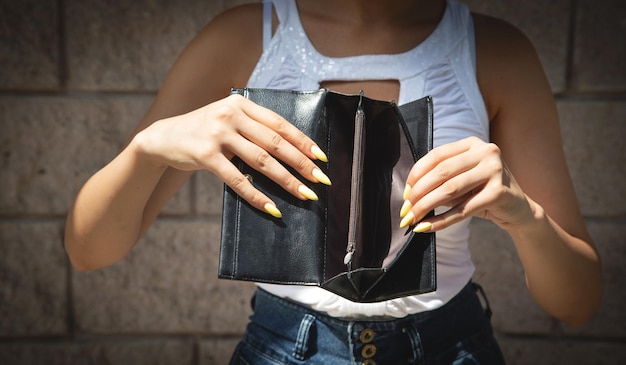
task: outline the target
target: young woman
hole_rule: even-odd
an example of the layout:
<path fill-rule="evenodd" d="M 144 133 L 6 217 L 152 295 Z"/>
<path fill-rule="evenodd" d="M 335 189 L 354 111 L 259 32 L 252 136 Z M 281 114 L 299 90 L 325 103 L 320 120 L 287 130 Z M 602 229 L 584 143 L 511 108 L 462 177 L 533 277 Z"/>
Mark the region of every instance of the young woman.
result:
<path fill-rule="evenodd" d="M 278 364 L 303 363 L 336 364 L 460 363 L 468 359 L 478 363 L 501 363 L 502 358 L 470 278 L 474 269 L 467 246 L 469 217 L 476 216 L 490 220 L 511 235 L 523 265 L 529 290 L 539 305 L 556 318 L 575 327 L 584 324 L 599 306 L 601 287 L 599 258 L 583 222 L 564 159 L 555 102 L 532 45 L 518 30 L 499 20 L 469 12 L 466 6 L 453 0 L 341 0 L 275 0 L 271 3 L 240 6 L 218 16 L 200 32 L 177 60 L 150 110 L 139 124 L 125 149 L 85 184 L 68 216 L 65 244 L 72 263 L 79 271 L 100 268 L 120 260 L 145 232 L 165 204 L 195 170 L 206 169 L 214 173 L 252 205 L 274 216 L 281 216 L 274 202 L 254 188 L 229 160 L 236 155 L 302 200 L 312 196 L 277 160 L 283 161 L 311 182 L 324 181 L 312 160 L 327 158 L 319 147 L 281 117 L 243 98 L 228 95 L 231 86 L 308 90 L 322 87 L 349 94 L 363 90 L 367 96 L 403 104 L 430 94 L 434 99 L 435 149 L 415 164 L 406 180 L 403 226 L 421 222 L 418 229 L 437 233 L 438 289 L 433 293 L 368 304 L 354 303 L 315 287 L 261 285 L 255 297 L 255 311 L 244 339 L 233 357 L 232 364 Z M 436 208 L 437 216 L 422 220 L 427 212 Z"/>

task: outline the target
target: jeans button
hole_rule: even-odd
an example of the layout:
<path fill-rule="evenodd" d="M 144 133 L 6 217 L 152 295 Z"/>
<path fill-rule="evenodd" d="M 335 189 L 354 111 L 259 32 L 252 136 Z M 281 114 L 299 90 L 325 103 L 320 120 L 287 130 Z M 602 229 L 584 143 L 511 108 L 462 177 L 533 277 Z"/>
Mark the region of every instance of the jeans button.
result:
<path fill-rule="evenodd" d="M 360 364 L 365 365 L 376 365 L 376 362 L 374 360 L 370 359 L 367 359 L 365 360 Z"/>
<path fill-rule="evenodd" d="M 375 334 L 374 330 L 370 329 L 371 328 L 366 328 L 359 334 L 359 338 L 361 342 L 365 344 L 368 343 L 372 342 L 372 341 L 374 338 Z"/>
<path fill-rule="evenodd" d="M 361 354 L 365 359 L 369 359 L 373 357 L 376 353 L 377 349 L 375 345 L 371 344 L 366 344 L 363 348 L 361 352 Z"/>

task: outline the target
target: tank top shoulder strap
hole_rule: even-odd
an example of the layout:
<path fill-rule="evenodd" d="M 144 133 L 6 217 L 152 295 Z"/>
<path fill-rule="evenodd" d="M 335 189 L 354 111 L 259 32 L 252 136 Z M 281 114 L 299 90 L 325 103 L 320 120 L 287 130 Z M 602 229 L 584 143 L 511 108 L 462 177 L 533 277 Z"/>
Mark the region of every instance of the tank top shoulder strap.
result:
<path fill-rule="evenodd" d="M 271 40 L 272 36 L 272 4 L 271 0 L 263 0 L 263 49 L 267 48 Z"/>
<path fill-rule="evenodd" d="M 470 56 L 474 72 L 476 72 L 476 48 L 475 33 L 474 26 L 473 17 L 471 13 L 468 14 L 467 31 L 468 40 L 469 44 L 469 48 Z"/>
<path fill-rule="evenodd" d="M 275 9 L 278 18 L 279 24 L 287 24 L 289 20 L 294 18 L 292 12 L 297 16 L 297 6 L 294 0 L 263 0 L 263 49 L 267 48 L 272 38 L 273 18 L 273 10 Z"/>

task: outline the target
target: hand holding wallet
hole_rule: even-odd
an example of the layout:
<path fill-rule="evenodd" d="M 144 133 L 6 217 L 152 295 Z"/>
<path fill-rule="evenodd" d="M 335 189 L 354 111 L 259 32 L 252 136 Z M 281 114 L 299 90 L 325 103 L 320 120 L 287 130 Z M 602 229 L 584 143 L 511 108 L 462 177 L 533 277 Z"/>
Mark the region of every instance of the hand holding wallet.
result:
<path fill-rule="evenodd" d="M 332 185 L 311 187 L 320 198 L 316 201 L 301 201 L 265 176 L 236 158 L 232 161 L 252 182 L 256 187 L 274 201 L 283 213 L 281 220 L 253 208 L 225 185 L 219 272 L 219 278 L 281 284 L 316 285 L 356 302 L 373 302 L 433 291 L 436 287 L 435 233 L 413 233 L 411 229 L 398 229 L 404 182 L 413 163 L 432 149 L 433 114 L 431 97 L 427 97 L 398 107 L 394 102 L 374 100 L 361 95 L 346 95 L 323 89 L 309 92 L 261 89 L 232 89 L 237 93 L 283 116 L 316 142 L 329 158 L 327 163 L 316 161 L 321 170 L 331 178 Z M 297 178 L 297 172 L 287 167 Z"/>

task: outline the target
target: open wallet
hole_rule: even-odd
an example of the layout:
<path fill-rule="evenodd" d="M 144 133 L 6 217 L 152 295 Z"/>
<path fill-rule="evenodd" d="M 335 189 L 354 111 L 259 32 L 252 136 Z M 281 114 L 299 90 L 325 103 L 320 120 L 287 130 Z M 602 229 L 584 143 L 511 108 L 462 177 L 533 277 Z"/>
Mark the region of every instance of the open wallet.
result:
<path fill-rule="evenodd" d="M 312 139 L 328 156 L 329 162 L 314 161 L 332 182 L 331 186 L 310 183 L 291 168 L 285 167 L 316 193 L 320 200 L 299 200 L 271 180 L 235 157 L 232 161 L 254 186 L 275 202 L 284 217 L 276 218 L 251 206 L 225 185 L 224 192 L 219 271 L 220 278 L 278 284 L 315 285 L 355 302 L 377 302 L 404 296 L 424 293 L 436 290 L 435 233 L 413 233 L 412 227 L 401 229 L 399 215 L 406 178 L 413 164 L 432 148 L 433 115 L 432 98 L 426 97 L 398 107 L 394 102 L 370 99 L 361 94 L 347 95 L 324 89 L 305 91 L 258 89 L 231 90 L 284 117 Z"/>

